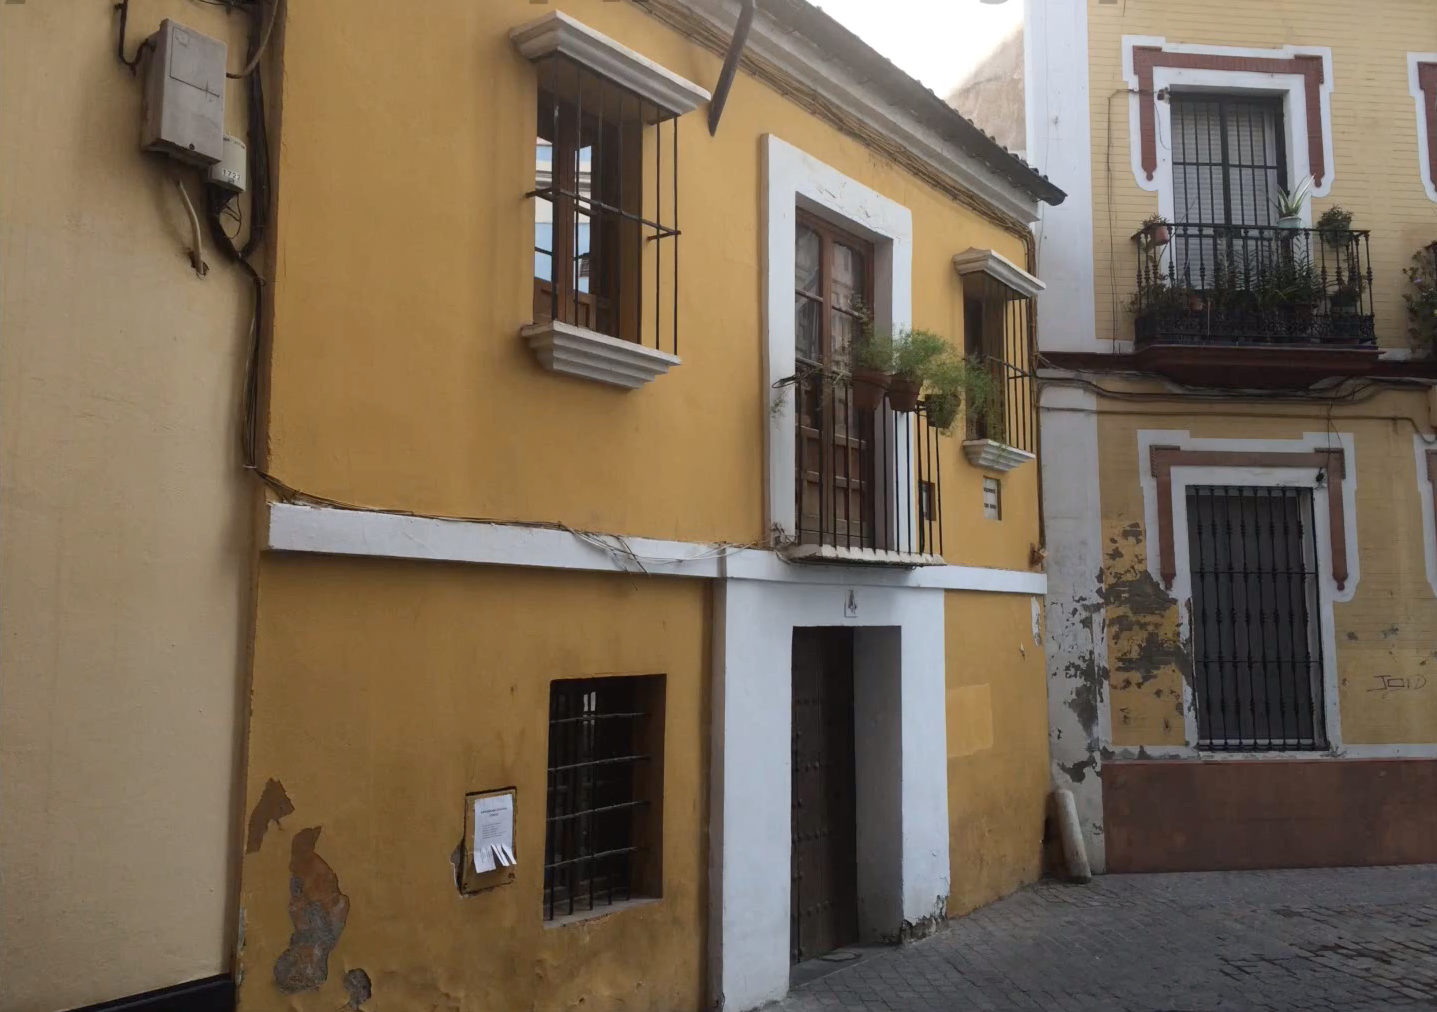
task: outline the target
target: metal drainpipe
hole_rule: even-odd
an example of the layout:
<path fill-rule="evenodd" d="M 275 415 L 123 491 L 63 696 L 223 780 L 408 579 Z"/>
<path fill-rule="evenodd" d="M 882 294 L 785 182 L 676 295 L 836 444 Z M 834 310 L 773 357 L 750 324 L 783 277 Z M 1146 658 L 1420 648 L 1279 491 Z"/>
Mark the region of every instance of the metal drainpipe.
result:
<path fill-rule="evenodd" d="M 708 124 L 711 136 L 715 134 L 730 90 L 737 71 L 740 58 L 749 36 L 756 8 L 756 0 L 740 0 L 741 10 L 733 38 L 729 47 L 709 109 Z"/>

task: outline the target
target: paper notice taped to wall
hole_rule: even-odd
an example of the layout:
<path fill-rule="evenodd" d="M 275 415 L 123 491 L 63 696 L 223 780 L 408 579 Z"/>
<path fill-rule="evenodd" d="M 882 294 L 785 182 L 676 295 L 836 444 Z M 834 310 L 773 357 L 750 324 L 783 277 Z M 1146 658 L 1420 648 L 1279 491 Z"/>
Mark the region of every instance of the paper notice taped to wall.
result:
<path fill-rule="evenodd" d="M 517 863 L 514 851 L 513 795 L 505 794 L 475 798 L 473 802 L 474 825 L 472 859 L 475 872 L 480 873 L 492 871 L 499 867 L 510 867 Z"/>

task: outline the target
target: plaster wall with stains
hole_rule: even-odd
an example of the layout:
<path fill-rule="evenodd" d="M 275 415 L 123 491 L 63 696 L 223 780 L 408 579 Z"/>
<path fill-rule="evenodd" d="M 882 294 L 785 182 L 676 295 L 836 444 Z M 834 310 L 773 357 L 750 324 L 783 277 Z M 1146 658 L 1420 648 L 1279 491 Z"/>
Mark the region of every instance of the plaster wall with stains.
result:
<path fill-rule="evenodd" d="M 1149 556 L 1157 540 L 1145 527 L 1141 478 L 1148 463 L 1138 444 L 1138 430 L 1182 428 L 1198 439 L 1298 439 L 1305 432 L 1324 430 L 1352 435 L 1355 451 L 1347 476 L 1355 486 L 1358 579 L 1351 601 L 1336 601 L 1333 612 L 1342 743 L 1349 746 L 1437 743 L 1437 601 L 1425 574 L 1422 498 L 1412 450 L 1414 427 L 1430 427 L 1424 393 L 1390 391 L 1316 415 L 1313 409 L 1250 403 L 1197 406 L 1180 402 L 1106 402 L 1098 422 L 1104 552 L 1102 591 L 1106 614 L 1112 747 L 1184 745 L 1183 689 L 1193 670 L 1184 608 L 1151 573 Z"/>
<path fill-rule="evenodd" d="M 238 464 L 238 409 L 252 307 L 251 283 L 204 239 L 210 271 L 201 279 L 190 264 L 191 227 L 173 180 L 178 176 L 200 201 L 200 174 L 139 150 L 142 82 L 116 60 L 117 15 L 110 0 L 0 3 L 0 522 L 0 892 L 0 1012 L 54 1012 L 225 973 L 230 968 L 238 824 L 238 740 L 248 623 L 253 482 Z M 226 43 L 232 70 L 244 48 L 247 19 L 187 0 L 135 0 L 124 48 L 129 58 L 166 17 Z M 232 81 L 226 89 L 225 129 L 245 135 L 244 86 Z"/>
<path fill-rule="evenodd" d="M 704 983 L 710 590 L 700 581 L 312 557 L 269 557 L 261 565 L 248 788 L 250 819 L 243 869 L 240 1008 L 245 1012 L 285 1009 L 333 1010 L 347 1004 L 363 970 L 377 1008 L 551 1009 L 577 1007 L 645 1012 L 700 1007 Z M 542 904 L 549 684 L 554 679 L 658 672 L 666 676 L 661 897 L 573 924 L 545 925 Z M 466 792 L 516 787 L 518 864 L 512 881 L 473 895 L 459 895 L 452 859 L 463 831 Z"/>

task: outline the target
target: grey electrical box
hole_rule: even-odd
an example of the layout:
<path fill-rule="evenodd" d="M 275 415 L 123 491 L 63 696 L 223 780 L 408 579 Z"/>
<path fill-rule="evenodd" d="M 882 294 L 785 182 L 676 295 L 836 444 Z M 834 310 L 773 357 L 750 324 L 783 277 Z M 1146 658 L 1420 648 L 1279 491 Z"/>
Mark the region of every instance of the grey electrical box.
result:
<path fill-rule="evenodd" d="M 226 76 L 226 45 L 165 18 L 153 40 L 154 46 L 146 65 L 141 141 L 143 150 L 159 152 L 182 161 L 203 166 L 219 162 L 223 157 L 224 92 Z"/>

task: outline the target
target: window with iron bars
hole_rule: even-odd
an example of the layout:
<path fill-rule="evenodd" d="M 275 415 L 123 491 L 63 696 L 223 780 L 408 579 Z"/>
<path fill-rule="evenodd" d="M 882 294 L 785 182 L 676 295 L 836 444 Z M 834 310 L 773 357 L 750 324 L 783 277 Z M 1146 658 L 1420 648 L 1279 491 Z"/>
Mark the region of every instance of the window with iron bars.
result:
<path fill-rule="evenodd" d="M 545 921 L 598 910 L 635 897 L 653 897 L 661 894 L 661 854 L 664 675 L 650 675 L 552 681 L 550 689 L 543 906 Z"/>
<path fill-rule="evenodd" d="M 1217 751 L 1265 751 L 1320 750 L 1327 746 L 1323 701 L 1323 667 L 1312 493 L 1306 488 L 1193 486 L 1187 490 L 1194 660 L 1194 684 L 1199 748 Z"/>
<path fill-rule="evenodd" d="M 678 119 L 675 114 L 568 59 L 555 56 L 538 63 L 539 90 L 535 156 L 535 202 L 533 312 L 535 321 L 550 320 L 678 354 Z"/>
<path fill-rule="evenodd" d="M 975 410 L 968 405 L 967 436 L 972 439 L 990 439 L 1030 452 L 1036 452 L 1037 436 L 1033 377 L 1028 368 L 1031 326 L 1031 300 L 989 275 L 978 273 L 964 279 L 964 352 L 969 364 L 983 369 L 988 375 L 992 396 L 986 410 Z"/>

